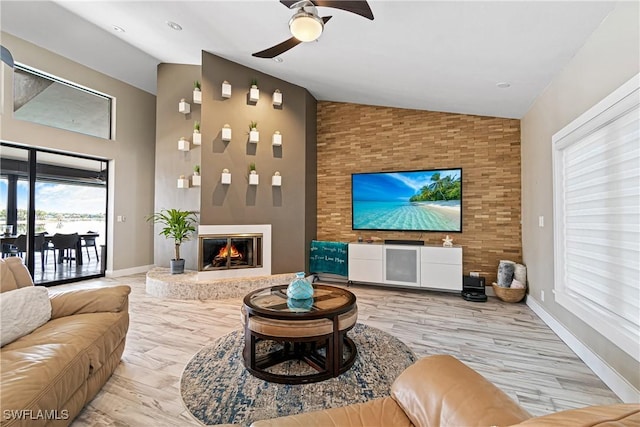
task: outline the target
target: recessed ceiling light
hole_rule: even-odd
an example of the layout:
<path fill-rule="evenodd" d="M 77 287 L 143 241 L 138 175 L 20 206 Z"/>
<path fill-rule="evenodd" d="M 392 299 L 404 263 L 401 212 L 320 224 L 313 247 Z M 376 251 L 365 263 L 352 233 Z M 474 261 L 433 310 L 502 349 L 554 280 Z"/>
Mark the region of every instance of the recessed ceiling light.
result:
<path fill-rule="evenodd" d="M 508 88 L 512 85 L 510 83 L 506 82 L 500 82 L 495 85 L 499 88 Z"/>
<path fill-rule="evenodd" d="M 284 60 L 280 57 L 274 57 L 273 60 L 274 61 L 278 63 L 282 63 L 283 61 Z"/>
<path fill-rule="evenodd" d="M 170 21 L 166 21 L 166 23 L 169 27 L 173 29 L 173 30 L 180 31 L 182 30 L 182 27 L 178 24 L 174 22 Z"/>
<path fill-rule="evenodd" d="M 117 32 L 120 32 L 124 33 L 126 31 L 123 28 L 116 25 L 114 25 L 113 24 L 112 29 Z"/>

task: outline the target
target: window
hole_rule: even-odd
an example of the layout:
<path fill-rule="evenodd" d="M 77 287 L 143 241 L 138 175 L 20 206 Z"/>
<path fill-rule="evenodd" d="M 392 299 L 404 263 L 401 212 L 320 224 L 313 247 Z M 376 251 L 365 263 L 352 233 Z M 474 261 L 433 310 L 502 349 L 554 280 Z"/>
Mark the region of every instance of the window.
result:
<path fill-rule="evenodd" d="M 639 104 L 640 74 L 631 80 L 556 134 L 553 138 L 554 175 L 555 277 L 556 301 L 636 359 L 640 361 L 640 115 Z"/>
<path fill-rule="evenodd" d="M 14 118 L 106 139 L 111 139 L 112 133 L 112 98 L 107 96 L 21 65 L 16 64 L 14 71 Z"/>

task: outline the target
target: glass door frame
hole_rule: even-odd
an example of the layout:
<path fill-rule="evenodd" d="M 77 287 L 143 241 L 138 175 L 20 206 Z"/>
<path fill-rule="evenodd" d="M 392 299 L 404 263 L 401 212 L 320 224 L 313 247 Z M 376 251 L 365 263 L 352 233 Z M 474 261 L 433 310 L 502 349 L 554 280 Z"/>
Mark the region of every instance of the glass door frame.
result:
<path fill-rule="evenodd" d="M 35 253 L 34 249 L 36 224 L 36 207 L 35 192 L 37 177 L 37 155 L 39 152 L 102 162 L 105 164 L 105 188 L 106 192 L 105 207 L 105 246 L 109 239 L 107 235 L 108 231 L 109 217 L 109 182 L 110 176 L 108 159 L 96 157 L 88 155 L 77 154 L 13 143 L 0 140 L 0 147 L 9 147 L 27 151 L 28 177 L 27 212 L 27 228 L 26 232 L 27 240 L 27 251 L 25 255 L 25 264 L 33 279 L 35 276 Z M 43 285 L 48 286 L 56 285 L 64 283 L 69 283 L 96 277 L 105 277 L 105 269 L 101 268 L 99 274 L 53 281 L 49 282 L 44 282 Z M 101 251 L 100 265 L 106 265 L 106 260 L 101 258 L 107 256 L 106 251 Z M 7 218 L 9 214 L 7 210 Z M 17 223 L 16 228 L 17 234 Z"/>

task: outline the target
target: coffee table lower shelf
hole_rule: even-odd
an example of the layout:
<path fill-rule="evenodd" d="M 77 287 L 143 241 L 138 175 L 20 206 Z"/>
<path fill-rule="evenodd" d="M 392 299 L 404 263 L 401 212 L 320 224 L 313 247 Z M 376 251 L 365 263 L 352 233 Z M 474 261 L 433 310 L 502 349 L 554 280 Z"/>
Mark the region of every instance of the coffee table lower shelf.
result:
<path fill-rule="evenodd" d="M 357 354 L 357 349 L 352 339 L 347 336 L 345 331 L 339 339 L 338 350 L 334 348 L 335 340 L 332 334 L 322 337 L 315 337 L 311 340 L 307 338 L 289 338 L 286 342 L 280 338 L 268 337 L 245 329 L 245 347 L 243 353 L 244 365 L 249 372 L 256 377 L 266 381 L 285 384 L 304 384 L 322 381 L 338 376 L 350 369 L 354 364 Z M 293 360 L 297 360 L 307 365 L 317 372 L 312 374 L 292 375 L 270 372 L 269 369 L 276 366 Z M 270 341 L 279 343 L 281 348 L 264 354 L 256 354 L 256 349 L 261 341 Z M 344 359 L 344 354 L 348 354 L 348 358 Z"/>

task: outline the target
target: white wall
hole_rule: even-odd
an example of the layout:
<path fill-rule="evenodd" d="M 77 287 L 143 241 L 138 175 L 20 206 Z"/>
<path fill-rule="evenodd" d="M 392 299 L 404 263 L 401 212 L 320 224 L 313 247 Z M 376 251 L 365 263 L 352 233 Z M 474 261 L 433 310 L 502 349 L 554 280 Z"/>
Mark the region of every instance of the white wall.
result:
<path fill-rule="evenodd" d="M 531 298 L 594 354 L 637 390 L 640 389 L 640 371 L 637 361 L 555 302 L 553 293 L 554 283 L 553 206 L 551 136 L 640 71 L 640 11 L 638 2 L 620 2 L 565 68 L 552 82 L 534 103 L 521 122 L 522 194 L 522 224 L 523 258 L 528 270 L 528 278 Z M 538 226 L 538 216 L 544 216 L 544 228 Z M 543 302 L 541 296 L 543 291 L 545 296 Z"/>
<path fill-rule="evenodd" d="M 4 106 L 1 117 L 0 139 L 21 144 L 110 159 L 110 178 L 109 207 L 108 271 L 134 271 L 138 268 L 153 264 L 153 226 L 145 221 L 145 217 L 153 212 L 155 140 L 155 96 L 6 33 L 2 33 L 2 44 L 12 52 L 15 61 L 115 97 L 116 101 L 116 140 L 107 140 L 14 119 L 12 114 L 13 96 L 13 71 L 4 65 L 2 100 Z M 126 216 L 126 222 L 113 222 L 116 215 Z"/>

